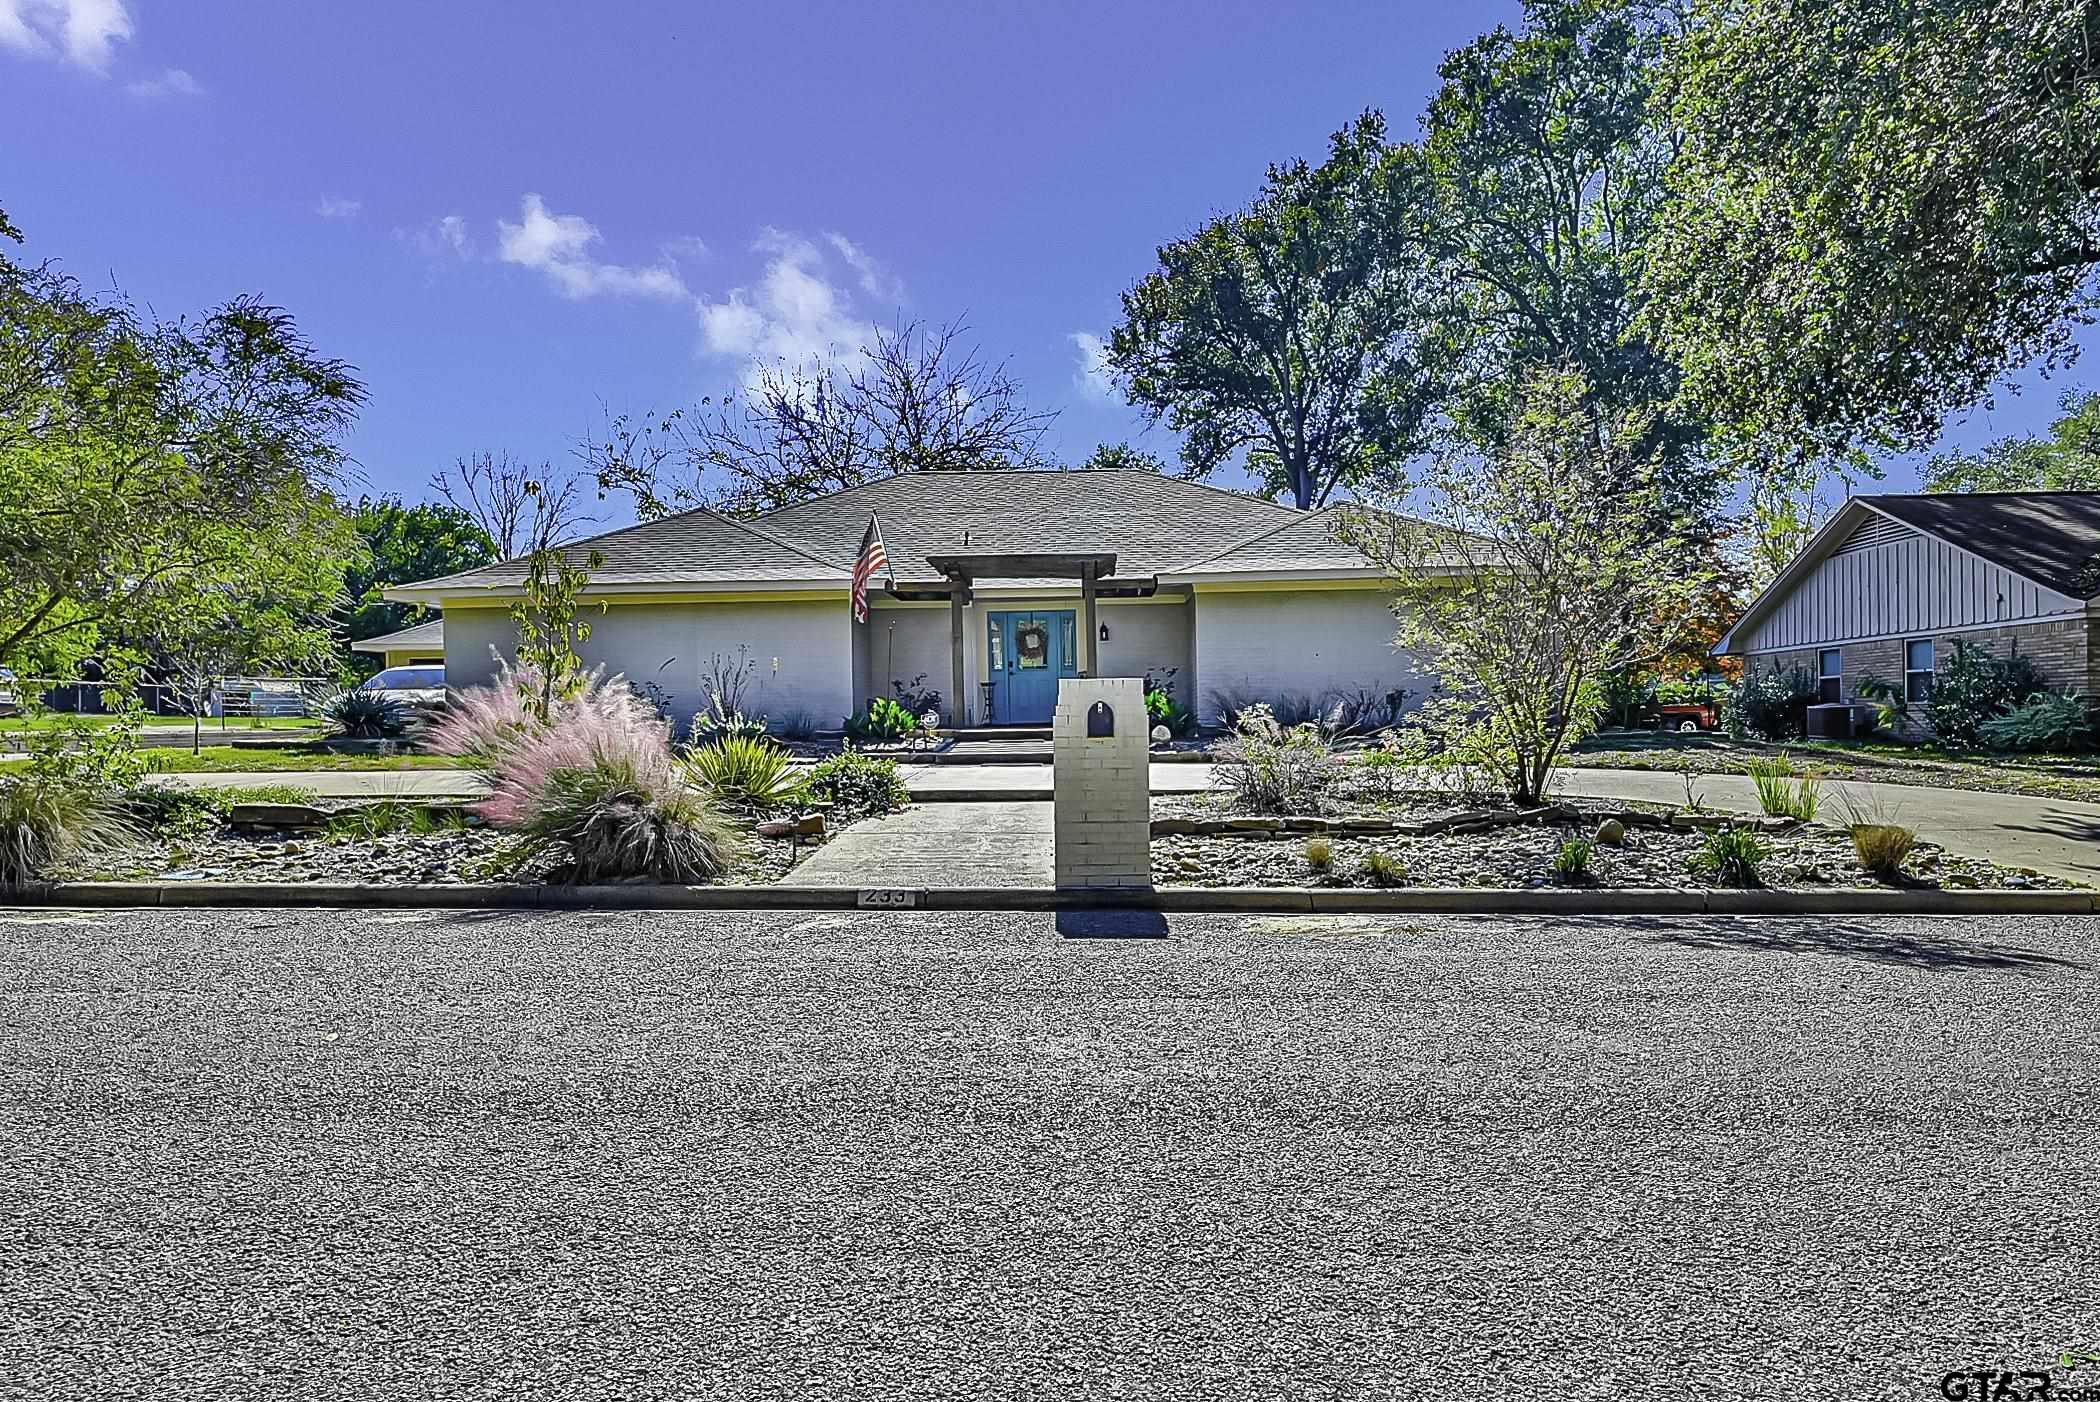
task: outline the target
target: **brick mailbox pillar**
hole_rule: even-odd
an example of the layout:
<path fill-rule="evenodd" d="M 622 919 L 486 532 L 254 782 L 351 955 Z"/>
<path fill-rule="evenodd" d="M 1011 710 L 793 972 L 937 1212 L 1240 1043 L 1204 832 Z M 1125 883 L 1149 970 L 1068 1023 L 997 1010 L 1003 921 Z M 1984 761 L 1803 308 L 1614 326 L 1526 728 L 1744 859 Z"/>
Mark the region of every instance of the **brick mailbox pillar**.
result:
<path fill-rule="evenodd" d="M 1053 724 L 1055 851 L 1055 881 L 1059 888 L 1150 888 L 1149 725 L 1140 678 L 1080 678 L 1061 681 Z"/>

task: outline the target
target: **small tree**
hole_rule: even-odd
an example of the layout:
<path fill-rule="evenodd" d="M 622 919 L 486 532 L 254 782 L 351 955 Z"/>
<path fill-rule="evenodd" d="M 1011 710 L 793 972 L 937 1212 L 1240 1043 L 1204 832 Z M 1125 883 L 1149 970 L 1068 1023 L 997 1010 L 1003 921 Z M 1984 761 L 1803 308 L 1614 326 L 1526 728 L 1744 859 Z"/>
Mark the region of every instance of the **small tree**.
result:
<path fill-rule="evenodd" d="M 529 557 L 524 600 L 512 606 L 509 613 L 518 630 L 517 653 L 522 701 L 527 711 L 542 724 L 549 722 L 556 701 L 571 698 L 581 690 L 588 676 L 577 649 L 591 637 L 592 625 L 584 617 L 580 596 L 592 572 L 604 564 L 603 554 L 593 549 L 579 566 L 562 549 L 540 548 Z M 596 607 L 601 614 L 606 606 L 602 601 Z"/>
<path fill-rule="evenodd" d="M 452 469 L 440 471 L 430 479 L 430 489 L 489 538 L 501 559 L 507 560 L 549 548 L 570 535 L 574 528 L 590 519 L 579 498 L 580 480 L 544 462 L 535 466 L 500 455 L 482 454 L 457 459 Z"/>
<path fill-rule="evenodd" d="M 1666 652 L 1707 582 L 1682 537 L 1661 512 L 1660 451 L 1644 415 L 1603 411 L 1579 373 L 1537 373 L 1527 384 L 1506 457 L 1446 459 L 1427 483 L 1436 501 L 1427 520 L 1365 510 L 1350 513 L 1347 533 L 1398 583 L 1399 644 L 1417 654 L 1452 695 L 1430 714 L 1451 749 L 1490 770 L 1516 803 L 1539 803 L 1568 749 L 1593 730 L 1603 706 L 1606 677 Z"/>

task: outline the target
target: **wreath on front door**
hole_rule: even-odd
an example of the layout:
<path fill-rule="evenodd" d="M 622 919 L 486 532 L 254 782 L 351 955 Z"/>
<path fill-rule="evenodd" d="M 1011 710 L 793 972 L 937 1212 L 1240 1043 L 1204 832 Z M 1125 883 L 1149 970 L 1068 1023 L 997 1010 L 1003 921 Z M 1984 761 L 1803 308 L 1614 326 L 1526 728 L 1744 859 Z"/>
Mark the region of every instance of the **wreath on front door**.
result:
<path fill-rule="evenodd" d="M 1041 667 L 1045 665 L 1047 654 L 1047 630 L 1039 625 L 1028 625 L 1017 631 L 1015 638 L 1016 650 L 1022 667 Z"/>

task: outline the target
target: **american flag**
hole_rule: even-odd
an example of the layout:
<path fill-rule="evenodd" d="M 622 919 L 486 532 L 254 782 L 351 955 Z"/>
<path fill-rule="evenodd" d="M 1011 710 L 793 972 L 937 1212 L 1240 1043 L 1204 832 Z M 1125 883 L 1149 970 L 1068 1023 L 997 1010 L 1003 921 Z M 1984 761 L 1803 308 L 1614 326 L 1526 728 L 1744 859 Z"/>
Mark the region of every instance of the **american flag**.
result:
<path fill-rule="evenodd" d="M 886 572 L 890 569 L 880 531 L 878 518 L 872 513 L 852 575 L 852 611 L 855 622 L 865 623 L 869 616 L 867 597 L 869 583 L 878 570 Z"/>

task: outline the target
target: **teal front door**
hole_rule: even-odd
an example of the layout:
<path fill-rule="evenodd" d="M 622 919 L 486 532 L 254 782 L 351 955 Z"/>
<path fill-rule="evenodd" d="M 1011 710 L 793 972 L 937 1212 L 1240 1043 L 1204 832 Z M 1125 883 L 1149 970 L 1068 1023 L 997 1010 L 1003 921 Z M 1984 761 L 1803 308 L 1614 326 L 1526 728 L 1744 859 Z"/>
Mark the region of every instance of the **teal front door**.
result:
<path fill-rule="evenodd" d="M 988 614 L 987 677 L 993 684 L 993 724 L 1047 724 L 1053 718 L 1060 678 L 1077 676 L 1076 613 L 1067 611 L 993 612 Z"/>

